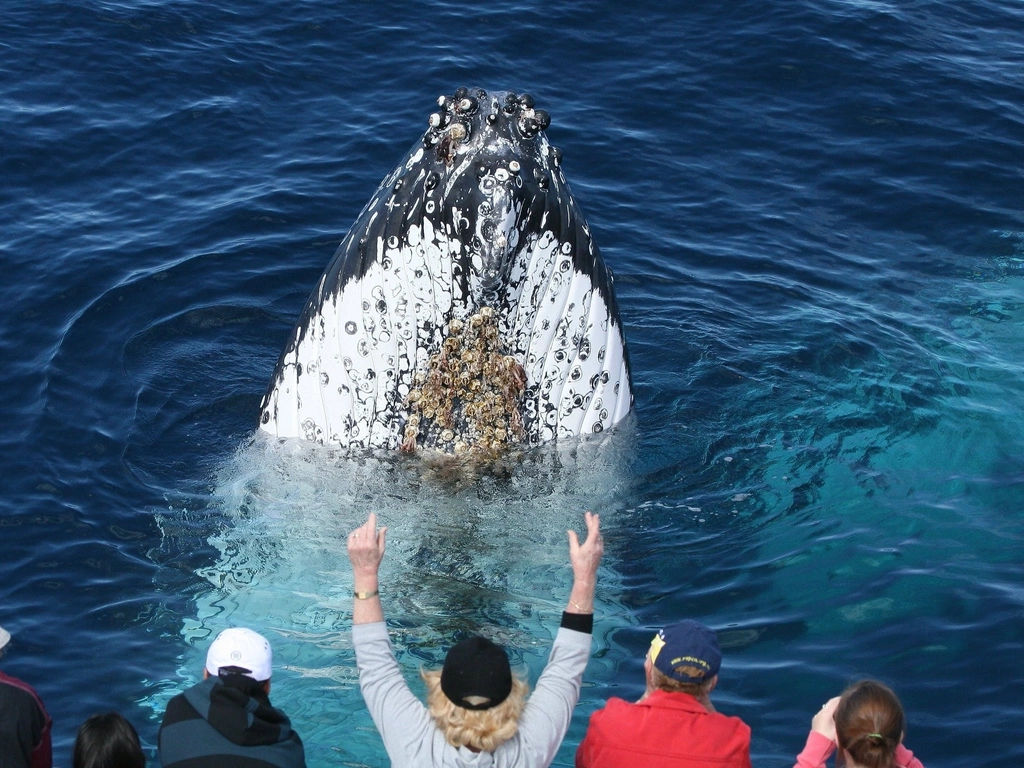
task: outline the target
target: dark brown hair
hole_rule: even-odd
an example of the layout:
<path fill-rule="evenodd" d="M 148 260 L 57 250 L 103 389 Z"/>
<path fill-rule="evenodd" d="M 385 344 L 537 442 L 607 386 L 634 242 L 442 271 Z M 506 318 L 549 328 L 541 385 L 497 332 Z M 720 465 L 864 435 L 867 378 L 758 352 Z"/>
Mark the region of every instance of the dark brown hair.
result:
<path fill-rule="evenodd" d="M 72 768 L 144 768 L 145 760 L 136 731 L 130 722 L 115 712 L 90 716 L 79 728 L 73 750 Z"/>
<path fill-rule="evenodd" d="M 862 680 L 848 687 L 842 695 L 835 713 L 835 721 L 838 745 L 847 752 L 854 762 L 866 768 L 892 768 L 895 764 L 895 750 L 902 740 L 905 729 L 905 715 L 901 704 L 895 693 L 885 685 L 875 680 Z"/>

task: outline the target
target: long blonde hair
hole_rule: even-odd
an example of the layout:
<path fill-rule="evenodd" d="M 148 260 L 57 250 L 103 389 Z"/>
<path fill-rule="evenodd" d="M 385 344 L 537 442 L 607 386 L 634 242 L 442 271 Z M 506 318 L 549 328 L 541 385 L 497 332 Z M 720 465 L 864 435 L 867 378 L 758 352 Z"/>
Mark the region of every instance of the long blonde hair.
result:
<path fill-rule="evenodd" d="M 503 702 L 491 708 L 483 710 L 471 710 L 454 704 L 443 692 L 440 684 L 441 670 L 421 670 L 421 675 L 427 686 L 428 711 L 448 743 L 455 747 L 465 746 L 483 752 L 493 752 L 496 748 L 516 734 L 518 727 L 518 720 L 524 708 L 530 685 L 517 676 L 513 674 L 511 692 Z"/>

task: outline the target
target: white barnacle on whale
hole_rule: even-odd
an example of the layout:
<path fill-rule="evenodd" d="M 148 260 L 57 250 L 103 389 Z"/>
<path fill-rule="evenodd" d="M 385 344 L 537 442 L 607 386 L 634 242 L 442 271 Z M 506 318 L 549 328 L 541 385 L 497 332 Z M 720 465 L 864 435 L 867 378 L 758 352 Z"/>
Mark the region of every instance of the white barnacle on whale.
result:
<path fill-rule="evenodd" d="M 386 177 L 348 232 L 309 299 L 280 358 L 261 404 L 260 428 L 271 434 L 354 448 L 429 449 L 454 453 L 603 432 L 626 416 L 633 402 L 627 352 L 609 271 L 560 169 L 561 152 L 549 144 L 545 131 L 551 120 L 529 95 L 464 88 L 440 100 L 421 139 Z"/>

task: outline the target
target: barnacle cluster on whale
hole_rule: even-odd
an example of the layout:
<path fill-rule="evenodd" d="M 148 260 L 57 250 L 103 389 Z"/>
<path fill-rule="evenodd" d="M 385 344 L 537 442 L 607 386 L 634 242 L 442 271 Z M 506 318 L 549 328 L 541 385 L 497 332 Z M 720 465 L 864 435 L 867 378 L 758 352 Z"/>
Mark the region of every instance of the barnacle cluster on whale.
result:
<path fill-rule="evenodd" d="M 282 353 L 261 406 L 260 427 L 271 434 L 354 448 L 428 449 L 449 453 L 481 451 L 602 431 L 620 421 L 633 405 L 628 359 L 610 274 L 562 174 L 561 155 L 546 139 L 551 117 L 527 94 L 460 88 L 451 96 L 440 96 L 420 139 L 382 183 L 350 229 L 314 291 Z"/>
<path fill-rule="evenodd" d="M 519 406 L 526 384 L 526 373 L 514 356 L 503 354 L 493 309 L 485 306 L 465 322 L 454 320 L 449 323 L 449 333 L 440 352 L 430 358 L 426 374 L 416 374 L 416 385 L 407 398 L 410 410 L 401 447 L 406 451 L 415 451 L 417 438 L 422 435 L 437 449 L 447 453 L 462 454 L 469 452 L 485 454 L 526 440 Z"/>

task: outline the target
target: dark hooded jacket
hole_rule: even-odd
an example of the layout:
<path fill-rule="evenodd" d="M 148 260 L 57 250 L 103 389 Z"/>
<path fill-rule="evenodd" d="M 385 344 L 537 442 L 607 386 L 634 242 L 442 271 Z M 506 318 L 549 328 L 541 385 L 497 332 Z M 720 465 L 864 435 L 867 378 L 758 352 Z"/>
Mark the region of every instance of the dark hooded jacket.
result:
<path fill-rule="evenodd" d="M 301 740 L 291 727 L 288 716 L 272 706 L 261 684 L 241 675 L 228 675 L 220 678 L 210 677 L 169 701 L 158 736 L 160 762 L 164 768 L 305 768 L 304 752 Z"/>
<path fill-rule="evenodd" d="M 52 765 L 51 728 L 52 722 L 35 690 L 23 681 L 0 672 L 0 768 L 48 768 Z"/>

